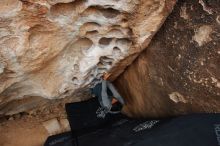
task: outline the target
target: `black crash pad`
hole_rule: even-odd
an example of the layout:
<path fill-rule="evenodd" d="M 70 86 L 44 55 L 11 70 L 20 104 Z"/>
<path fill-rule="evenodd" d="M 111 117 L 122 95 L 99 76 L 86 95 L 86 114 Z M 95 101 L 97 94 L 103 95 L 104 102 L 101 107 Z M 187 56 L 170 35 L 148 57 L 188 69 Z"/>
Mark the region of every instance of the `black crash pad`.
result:
<path fill-rule="evenodd" d="M 125 116 L 121 114 L 107 114 L 105 118 L 97 118 L 96 112 L 97 110 L 100 106 L 97 98 L 92 98 L 92 99 L 85 101 L 73 103 L 70 103 L 66 104 L 66 110 L 69 122 L 74 135 L 80 136 L 86 133 L 106 127 L 107 125 L 111 125 L 113 122 L 118 120 Z"/>
<path fill-rule="evenodd" d="M 72 131 L 72 135 L 74 143 L 67 145 L 58 145 L 61 146 L 127 146 L 220 146 L 220 114 L 195 114 L 183 116 L 176 117 L 167 119 L 152 120 L 146 119 L 131 119 L 127 117 L 120 114 L 116 115 L 108 115 L 105 119 L 101 119 L 97 118 L 95 112 L 99 105 L 97 99 L 92 99 L 87 101 L 75 103 L 71 103 L 66 105 L 66 109 L 68 117 Z"/>
<path fill-rule="evenodd" d="M 73 146 L 73 138 L 71 132 L 68 132 L 64 133 L 48 137 L 44 145 L 45 146 Z"/>
<path fill-rule="evenodd" d="M 113 146 L 111 145 L 118 146 L 220 146 L 219 140 L 220 132 L 220 114 L 199 114 L 193 115 L 183 116 L 166 120 L 162 120 L 144 121 L 141 122 L 136 120 L 128 120 L 119 124 L 115 126 L 113 125 L 105 128 L 85 135 L 78 138 L 79 146 Z"/>

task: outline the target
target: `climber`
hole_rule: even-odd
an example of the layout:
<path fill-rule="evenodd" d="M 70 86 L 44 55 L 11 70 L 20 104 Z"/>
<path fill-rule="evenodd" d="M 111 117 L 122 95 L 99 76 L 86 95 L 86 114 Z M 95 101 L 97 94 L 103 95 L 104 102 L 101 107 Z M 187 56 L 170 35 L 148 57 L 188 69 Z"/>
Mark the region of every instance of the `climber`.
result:
<path fill-rule="evenodd" d="M 101 108 L 100 106 L 96 112 L 97 116 L 97 117 L 101 118 L 105 118 L 106 114 L 108 113 L 113 114 L 120 113 L 121 111 L 122 106 L 124 105 L 124 101 L 123 99 L 117 91 L 113 85 L 113 84 L 108 81 L 107 80 L 108 76 L 109 78 L 109 74 L 105 73 L 104 74 L 102 77 L 102 78 L 101 82 L 96 85 L 92 90 L 92 94 L 96 96 L 98 99 L 101 106 Z"/>

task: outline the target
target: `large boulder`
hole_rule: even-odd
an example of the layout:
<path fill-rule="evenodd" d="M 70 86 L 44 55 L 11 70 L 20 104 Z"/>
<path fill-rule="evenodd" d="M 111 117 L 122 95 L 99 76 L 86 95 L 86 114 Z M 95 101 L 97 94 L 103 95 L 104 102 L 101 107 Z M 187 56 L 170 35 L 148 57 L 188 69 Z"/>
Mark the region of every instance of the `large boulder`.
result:
<path fill-rule="evenodd" d="M 208 1 L 201 0 L 197 1 L 186 0 L 184 1 L 178 1 L 174 9 L 167 19 L 165 23 L 157 33 L 146 50 L 142 52 L 132 65 L 117 79 L 116 84 L 119 90 L 126 100 L 127 104 L 125 111 L 132 116 L 163 117 L 190 113 L 207 112 L 209 113 L 220 112 L 220 14 L 220 4 L 218 0 Z"/>
<path fill-rule="evenodd" d="M 114 73 L 111 77 L 112 80 L 118 76 L 148 44 L 153 36 L 163 23 L 166 17 L 171 11 L 176 1 L 174 0 L 1 0 L 0 3 L 0 115 L 9 115 L 28 110 L 50 99 L 57 99 L 69 97 L 77 91 L 93 86 L 99 80 L 101 75 L 106 72 Z"/>

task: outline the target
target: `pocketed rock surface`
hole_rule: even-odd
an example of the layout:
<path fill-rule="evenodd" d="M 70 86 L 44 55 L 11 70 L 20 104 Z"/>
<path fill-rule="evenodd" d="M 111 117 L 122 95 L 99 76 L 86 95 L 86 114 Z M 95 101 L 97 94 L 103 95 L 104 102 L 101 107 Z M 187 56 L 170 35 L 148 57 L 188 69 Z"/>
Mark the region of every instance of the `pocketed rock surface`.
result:
<path fill-rule="evenodd" d="M 38 107 L 42 104 L 46 104 L 52 100 L 66 98 L 85 88 L 91 87 L 99 81 L 101 75 L 105 72 L 113 73 L 112 80 L 118 76 L 148 44 L 153 36 L 157 31 L 173 8 L 175 0 L 107 0 L 1 0 L 0 3 L 0 115 L 11 115 Z"/>

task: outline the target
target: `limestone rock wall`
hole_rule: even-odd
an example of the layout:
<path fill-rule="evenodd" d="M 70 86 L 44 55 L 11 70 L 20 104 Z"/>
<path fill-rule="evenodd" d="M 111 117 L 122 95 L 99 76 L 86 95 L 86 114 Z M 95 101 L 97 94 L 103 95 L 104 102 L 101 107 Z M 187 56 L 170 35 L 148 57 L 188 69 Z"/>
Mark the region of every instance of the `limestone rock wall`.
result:
<path fill-rule="evenodd" d="M 100 78 L 103 72 L 109 72 L 114 74 L 111 77 L 112 80 L 118 76 L 148 44 L 153 36 L 164 21 L 166 17 L 171 11 L 176 0 L 1 0 L 0 3 L 0 115 L 8 115 L 27 110 L 37 106 L 39 103 L 43 103 L 49 99 L 58 99 L 71 96 L 75 92 L 94 85 Z"/>
<path fill-rule="evenodd" d="M 119 90 L 126 100 L 127 104 L 125 111 L 133 116 L 164 117 L 175 115 L 198 112 L 212 112 L 210 113 L 220 112 L 220 20 L 220 1 L 218 0 L 209 1 L 201 0 L 180 0 L 175 6 L 175 8 L 166 20 L 164 24 L 154 37 L 150 44 L 123 74 L 119 77 L 115 83 L 118 87 Z"/>

